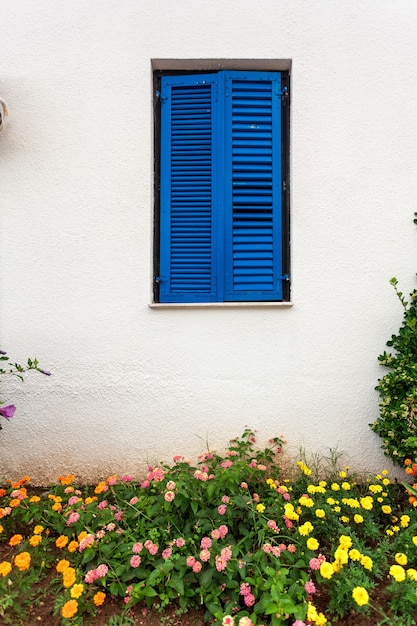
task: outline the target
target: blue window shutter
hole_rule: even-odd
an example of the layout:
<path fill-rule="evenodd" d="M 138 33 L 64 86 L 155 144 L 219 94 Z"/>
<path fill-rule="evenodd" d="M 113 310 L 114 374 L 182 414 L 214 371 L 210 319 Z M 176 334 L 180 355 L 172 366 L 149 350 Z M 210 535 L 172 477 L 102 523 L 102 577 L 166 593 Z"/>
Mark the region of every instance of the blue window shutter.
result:
<path fill-rule="evenodd" d="M 222 300 L 222 279 L 223 271 L 218 269 L 218 194 L 217 183 L 219 123 L 218 110 L 218 74 L 163 76 L 161 84 L 161 180 L 160 275 L 160 302 L 206 302 Z"/>
<path fill-rule="evenodd" d="M 225 96 L 224 159 L 225 185 L 224 194 L 225 230 L 225 301 L 273 301 L 282 299 L 282 178 L 281 155 L 281 89 L 279 73 L 257 72 L 223 72 Z"/>

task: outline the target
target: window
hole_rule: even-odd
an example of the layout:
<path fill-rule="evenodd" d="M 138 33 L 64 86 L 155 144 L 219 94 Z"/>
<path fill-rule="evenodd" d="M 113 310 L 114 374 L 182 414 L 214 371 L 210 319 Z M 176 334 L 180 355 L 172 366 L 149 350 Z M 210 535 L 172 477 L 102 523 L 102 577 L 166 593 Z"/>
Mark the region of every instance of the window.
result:
<path fill-rule="evenodd" d="M 157 96 L 160 112 L 159 166 L 156 221 L 157 243 L 155 282 L 155 301 L 163 303 L 245 302 L 280 301 L 289 299 L 289 247 L 287 170 L 288 162 L 288 72 L 223 70 L 209 73 L 171 73 L 161 76 Z"/>

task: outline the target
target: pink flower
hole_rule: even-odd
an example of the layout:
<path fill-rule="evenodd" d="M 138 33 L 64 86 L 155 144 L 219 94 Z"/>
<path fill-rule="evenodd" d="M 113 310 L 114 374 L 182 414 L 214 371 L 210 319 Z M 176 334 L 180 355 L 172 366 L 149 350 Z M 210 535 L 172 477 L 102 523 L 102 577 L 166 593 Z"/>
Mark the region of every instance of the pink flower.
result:
<path fill-rule="evenodd" d="M 242 482 L 240 485 L 241 488 L 244 489 L 248 489 L 248 486 L 246 482 Z"/>
<path fill-rule="evenodd" d="M 123 511 L 117 511 L 114 516 L 116 520 L 116 521 L 120 522 L 122 518 L 123 513 L 121 512 Z"/>
<path fill-rule="evenodd" d="M 71 506 L 77 503 L 78 501 L 78 496 L 74 495 L 75 496 L 70 497 L 68 501 L 68 505 Z"/>
<path fill-rule="evenodd" d="M 77 512 L 72 512 L 69 517 L 66 524 L 67 526 L 77 522 L 80 518 L 80 514 Z"/>
<path fill-rule="evenodd" d="M 172 491 L 167 491 L 164 496 L 164 498 L 167 502 L 171 502 L 173 501 L 175 497 L 175 493 Z"/>
<path fill-rule="evenodd" d="M 230 616 L 231 615 L 227 615 L 223 618 L 222 622 L 222 626 L 235 626 L 235 622 L 234 617 Z"/>
<path fill-rule="evenodd" d="M 295 553 L 297 549 L 295 545 L 293 544 L 288 544 L 287 549 L 290 553 Z"/>
<path fill-rule="evenodd" d="M 212 539 L 218 540 L 220 537 L 220 533 L 218 529 L 213 529 L 215 530 L 211 531 L 211 535 Z"/>
<path fill-rule="evenodd" d="M 306 592 L 310 595 L 314 594 L 316 592 L 316 588 L 313 582 L 311 581 L 307 581 L 304 586 Z"/>
<path fill-rule="evenodd" d="M 238 566 L 240 570 L 241 569 L 246 565 L 246 561 L 242 560 L 239 560 Z"/>
<path fill-rule="evenodd" d="M 186 560 L 186 565 L 189 567 L 193 567 L 194 563 L 195 565 L 196 560 L 194 556 L 188 556 Z"/>
<path fill-rule="evenodd" d="M 105 532 L 102 528 L 101 530 L 97 531 L 96 536 L 97 539 L 101 539 L 105 536 Z"/>
<path fill-rule="evenodd" d="M 9 419 L 13 417 L 16 409 L 15 405 L 9 405 L 4 407 L 0 407 L 0 415 L 6 418 L 7 419 Z"/>
<path fill-rule="evenodd" d="M 115 476 L 109 476 L 107 480 L 108 485 L 113 486 L 117 484 L 117 477 Z"/>
<path fill-rule="evenodd" d="M 141 557 L 137 554 L 136 554 L 132 556 L 130 560 L 130 564 L 132 568 L 138 568 L 141 562 Z"/>
<path fill-rule="evenodd" d="M 209 561 L 210 557 L 210 552 L 209 550 L 205 548 L 200 551 L 200 555 L 199 556 L 201 561 L 205 562 Z"/>
<path fill-rule="evenodd" d="M 271 553 L 272 549 L 272 545 L 268 543 L 264 544 L 263 544 L 261 549 L 266 553 Z"/>
<path fill-rule="evenodd" d="M 80 543 L 78 548 L 79 552 L 83 552 L 87 547 L 88 546 L 93 544 L 95 538 L 93 534 L 88 534 Z"/>
<path fill-rule="evenodd" d="M 140 488 L 146 488 L 150 486 L 150 481 L 148 480 L 146 480 L 142 482 L 140 486 L 142 487 Z"/>
<path fill-rule="evenodd" d="M 219 505 L 217 510 L 220 515 L 224 515 L 225 514 L 227 510 L 227 506 L 224 504 L 220 505 Z"/>
<path fill-rule="evenodd" d="M 170 491 L 174 490 L 176 486 L 176 483 L 173 481 L 171 480 L 167 482 L 166 488 L 169 492 Z"/>
<path fill-rule="evenodd" d="M 282 552 L 278 546 L 273 546 L 271 550 L 272 554 L 277 558 L 279 558 Z"/>
<path fill-rule="evenodd" d="M 108 566 L 104 564 L 100 564 L 96 569 L 96 572 L 97 578 L 105 577 L 108 572 Z"/>
<path fill-rule="evenodd" d="M 161 555 L 164 560 L 169 559 L 171 557 L 172 553 L 172 549 L 170 548 L 166 548 L 162 553 Z"/>
<path fill-rule="evenodd" d="M 131 475 L 124 475 L 121 477 L 121 481 L 124 482 L 130 482 L 134 480 L 134 477 Z M 109 482 L 109 484 L 113 484 L 111 483 Z"/>
<path fill-rule="evenodd" d="M 98 505 L 98 509 L 102 510 L 103 509 L 107 507 L 108 503 L 106 500 L 101 501 Z"/>
<path fill-rule="evenodd" d="M 218 555 L 215 558 L 215 563 L 217 571 L 220 572 L 224 570 L 226 568 L 227 564 L 227 560 L 222 557 Z"/>
<path fill-rule="evenodd" d="M 151 555 L 155 555 L 158 551 L 158 546 L 151 541 L 152 540 L 147 540 L 146 542 L 145 540 L 144 546 L 148 551 Z"/>
<path fill-rule="evenodd" d="M 255 596 L 251 593 L 249 593 L 244 596 L 244 601 L 245 605 L 249 607 L 254 605 L 255 601 Z"/>
<path fill-rule="evenodd" d="M 305 622 L 300 620 L 297 620 L 293 622 L 292 626 L 306 626 Z"/>
<path fill-rule="evenodd" d="M 230 547 L 228 545 L 221 550 L 221 557 L 226 559 L 228 562 L 232 556 L 232 551 Z"/>
<path fill-rule="evenodd" d="M 107 531 L 111 532 L 112 531 L 115 529 L 116 525 L 113 523 L 108 523 L 106 527 Z"/>
<path fill-rule="evenodd" d="M 224 495 L 221 500 L 222 500 L 222 503 L 227 504 L 229 503 L 230 498 L 226 495 Z"/>
<path fill-rule="evenodd" d="M 249 467 L 252 468 L 256 468 L 257 464 L 256 460 L 254 459 L 253 458 L 249 464 Z"/>
<path fill-rule="evenodd" d="M 186 542 L 185 541 L 183 538 L 177 538 L 175 541 L 176 546 L 179 548 L 184 546 Z"/>
<path fill-rule="evenodd" d="M 92 569 L 94 570 L 89 570 L 85 575 L 84 579 L 87 584 L 89 584 L 93 583 L 96 579 L 96 570 Z"/>
<path fill-rule="evenodd" d="M 274 531 L 275 532 L 279 532 L 279 529 L 275 521 L 273 520 L 268 520 L 267 524 L 268 528 Z"/>
<path fill-rule="evenodd" d="M 178 462 L 182 460 L 182 455 L 176 455 L 173 457 L 173 461 L 175 462 Z"/>
<path fill-rule="evenodd" d="M 194 573 L 198 573 L 200 572 L 202 568 L 202 564 L 198 561 L 196 561 L 192 567 L 192 569 Z"/>
<path fill-rule="evenodd" d="M 284 515 L 283 517 L 286 528 L 289 529 L 293 527 L 293 523 L 289 518 Z"/>
<path fill-rule="evenodd" d="M 132 550 L 135 554 L 139 554 L 142 551 L 143 547 L 143 546 L 141 542 L 137 542 L 132 546 Z"/>
<path fill-rule="evenodd" d="M 233 464 L 233 462 L 229 459 L 225 459 L 220 465 L 221 467 L 226 469 L 232 466 Z"/>
<path fill-rule="evenodd" d="M 240 595 L 244 596 L 250 593 L 251 593 L 251 587 L 248 583 L 244 582 L 240 585 Z"/>
<path fill-rule="evenodd" d="M 212 543 L 211 539 L 208 537 L 203 537 L 201 540 L 200 544 L 201 548 L 206 549 L 211 547 Z"/>
<path fill-rule="evenodd" d="M 309 567 L 313 570 L 318 570 L 320 569 L 321 561 L 320 559 L 316 558 L 312 558 L 309 562 Z"/>
<path fill-rule="evenodd" d="M 221 525 L 218 530 L 219 530 L 220 538 L 225 538 L 225 537 L 228 533 L 228 527 L 225 525 Z"/>
<path fill-rule="evenodd" d="M 130 505 L 135 505 L 138 501 L 139 500 L 137 496 L 133 496 L 129 502 Z"/>

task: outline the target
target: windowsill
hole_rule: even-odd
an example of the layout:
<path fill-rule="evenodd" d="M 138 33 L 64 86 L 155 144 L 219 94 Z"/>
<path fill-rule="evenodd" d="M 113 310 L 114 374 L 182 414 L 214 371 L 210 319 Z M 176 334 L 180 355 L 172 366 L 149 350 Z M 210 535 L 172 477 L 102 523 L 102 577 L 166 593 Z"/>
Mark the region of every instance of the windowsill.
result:
<path fill-rule="evenodd" d="M 254 308 L 252 307 L 261 308 L 267 307 L 280 308 L 288 308 L 292 307 L 294 303 L 285 301 L 286 302 L 224 302 L 216 303 L 212 302 L 204 303 L 149 303 L 149 308 L 159 309 L 174 308 L 248 308 Z"/>

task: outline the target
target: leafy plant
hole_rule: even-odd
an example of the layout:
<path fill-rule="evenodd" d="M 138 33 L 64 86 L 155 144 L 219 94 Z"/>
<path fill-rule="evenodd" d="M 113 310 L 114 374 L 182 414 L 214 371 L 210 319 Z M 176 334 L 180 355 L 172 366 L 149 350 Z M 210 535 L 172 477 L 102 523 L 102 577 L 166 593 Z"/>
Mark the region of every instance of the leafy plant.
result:
<path fill-rule="evenodd" d="M 10 362 L 6 352 L 0 349 L 0 359 L 1 363 L 0 372 L 0 376 L 14 376 L 18 378 L 22 381 L 24 380 L 24 374 L 31 370 L 37 371 L 47 376 L 51 376 L 51 373 L 39 367 L 39 363 L 36 358 L 32 360 L 33 359 L 28 358 L 26 365 L 21 365 L 15 362 L 15 363 Z M 13 417 L 16 409 L 14 404 L 3 406 L 4 402 L 0 400 L 0 416 L 9 419 Z M 0 431 L 2 428 L 1 423 L 0 425 Z"/>
<path fill-rule="evenodd" d="M 398 282 L 396 278 L 391 278 L 391 283 L 404 309 L 403 321 L 398 333 L 387 342 L 387 346 L 392 348 L 393 352 L 385 352 L 378 357 L 379 362 L 390 370 L 387 374 L 378 381 L 377 389 L 381 397 L 379 418 L 370 426 L 374 431 L 382 437 L 384 453 L 392 459 L 394 463 L 403 465 L 406 459 L 416 460 L 417 450 L 417 289 L 410 294 L 410 302 L 406 301 L 402 293 L 398 288 Z M 414 221 L 417 225 L 417 212 Z"/>

